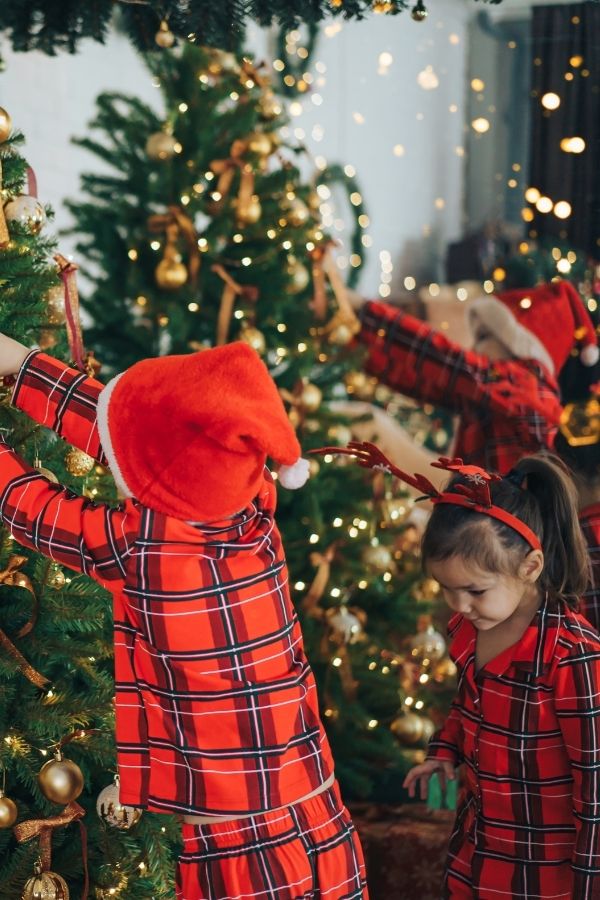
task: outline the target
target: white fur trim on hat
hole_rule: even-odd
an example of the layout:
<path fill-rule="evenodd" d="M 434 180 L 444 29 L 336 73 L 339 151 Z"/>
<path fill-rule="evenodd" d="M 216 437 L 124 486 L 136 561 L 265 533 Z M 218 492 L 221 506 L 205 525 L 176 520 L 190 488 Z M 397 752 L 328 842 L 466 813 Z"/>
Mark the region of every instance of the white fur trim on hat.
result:
<path fill-rule="evenodd" d="M 291 466 L 282 465 L 278 472 L 279 481 L 283 487 L 292 490 L 300 488 L 305 484 L 309 477 L 309 461 L 301 457 Z"/>
<path fill-rule="evenodd" d="M 97 407 L 97 422 L 101 445 L 108 462 L 111 473 L 118 489 L 123 496 L 128 497 L 133 497 L 131 490 L 127 485 L 114 453 L 108 422 L 108 412 L 110 399 L 113 391 L 118 381 L 121 377 L 121 373 L 110 380 L 101 392 L 98 398 Z"/>
<path fill-rule="evenodd" d="M 514 357 L 525 359 L 536 359 L 541 362 L 554 374 L 555 368 L 552 358 L 545 347 L 535 334 L 520 324 L 505 304 L 496 298 L 489 296 L 474 301 L 467 311 L 469 322 L 472 332 L 476 334 L 478 322 L 485 326 L 507 349 Z"/>

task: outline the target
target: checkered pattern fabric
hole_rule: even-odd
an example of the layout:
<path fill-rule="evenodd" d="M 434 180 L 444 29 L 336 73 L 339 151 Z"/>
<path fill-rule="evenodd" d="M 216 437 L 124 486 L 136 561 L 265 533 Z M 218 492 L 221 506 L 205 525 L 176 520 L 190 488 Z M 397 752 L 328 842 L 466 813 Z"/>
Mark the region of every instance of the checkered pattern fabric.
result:
<path fill-rule="evenodd" d="M 177 878 L 177 900 L 303 900 L 368 900 L 362 849 L 348 813 L 343 806 L 336 786 L 314 798 L 291 807 L 259 816 L 208 825 L 183 824 L 184 850 L 178 861 Z"/>
<path fill-rule="evenodd" d="M 0 516 L 17 540 L 59 562 L 92 577 L 110 589 L 114 597 L 117 743 L 122 803 L 161 812 L 247 816 L 293 803 L 321 786 L 334 771 L 330 751 L 319 716 L 315 681 L 304 653 L 300 627 L 289 595 L 287 570 L 280 536 L 274 521 L 276 489 L 266 469 L 262 490 L 250 506 L 227 521 L 199 525 L 158 514 L 130 499 L 116 509 L 97 504 L 43 478 L 4 444 L 0 445 Z M 103 462 L 94 413 L 102 385 L 42 353 L 31 354 L 17 378 L 13 402 L 36 420 Z"/>
<path fill-rule="evenodd" d="M 580 614 L 546 600 L 519 641 L 475 672 L 476 629 L 460 615 L 450 620 L 451 654 L 458 668 L 458 693 L 445 726 L 431 740 L 427 756 L 465 764 L 465 785 L 449 850 L 444 897 L 476 897 L 480 900 L 542 900 L 600 900 L 600 638 Z"/>
<path fill-rule="evenodd" d="M 580 599 L 580 611 L 596 630 L 600 631 L 600 503 L 586 507 L 580 513 L 579 519 L 587 544 L 592 570 L 592 580 L 589 587 Z"/>
<path fill-rule="evenodd" d="M 425 323 L 385 303 L 367 302 L 361 311 L 362 328 L 358 339 L 368 347 L 367 370 L 391 387 L 424 403 L 432 403 L 461 415 L 453 453 L 465 461 L 505 475 L 523 455 L 551 447 L 557 428 L 561 409 L 558 387 L 550 373 L 538 361 L 517 359 L 495 361 L 459 346 Z"/>

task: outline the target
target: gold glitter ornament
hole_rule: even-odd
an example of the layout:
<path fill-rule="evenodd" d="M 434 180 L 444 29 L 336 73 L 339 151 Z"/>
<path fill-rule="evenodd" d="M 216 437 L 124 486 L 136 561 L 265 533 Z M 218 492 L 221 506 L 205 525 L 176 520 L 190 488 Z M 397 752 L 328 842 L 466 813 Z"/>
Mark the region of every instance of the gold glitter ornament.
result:
<path fill-rule="evenodd" d="M 0 829 L 9 829 L 15 823 L 18 816 L 18 810 L 16 805 L 13 800 L 5 796 L 4 791 L 0 789 Z"/>
<path fill-rule="evenodd" d="M 119 796 L 120 786 L 118 776 L 115 776 L 114 782 L 103 789 L 98 796 L 96 806 L 97 813 L 101 820 L 107 824 L 120 830 L 129 830 L 139 821 L 142 815 L 142 810 L 134 807 L 126 806 L 121 804 Z"/>
<path fill-rule="evenodd" d="M 4 213 L 7 223 L 17 224 L 26 230 L 31 234 L 35 235 L 40 232 L 46 221 L 46 214 L 43 206 L 37 198 L 23 194 L 9 201 L 4 207 Z"/>
<path fill-rule="evenodd" d="M 78 798 L 82 792 L 84 785 L 83 775 L 80 768 L 72 761 L 63 757 L 59 750 L 54 758 L 45 763 L 38 775 L 38 781 L 40 789 L 46 798 L 50 801 L 64 806 Z"/>
<path fill-rule="evenodd" d="M 177 290 L 183 286 L 188 280 L 188 271 L 186 266 L 182 263 L 178 254 L 174 258 L 163 258 L 158 264 L 155 270 L 155 279 L 158 287 L 164 290 L 172 291 Z"/>
<path fill-rule="evenodd" d="M 393 733 L 403 744 L 412 745 L 419 743 L 422 739 L 424 731 L 423 717 L 413 712 L 407 712 L 399 715 L 392 723 L 390 727 Z"/>
<path fill-rule="evenodd" d="M 35 873 L 25 884 L 23 889 L 22 900 L 69 900 L 69 891 L 66 883 L 61 876 L 51 871 L 42 871 L 41 866 L 37 864 Z"/>
<path fill-rule="evenodd" d="M 77 448 L 73 448 L 67 452 L 65 459 L 65 464 L 68 472 L 72 475 L 78 477 L 83 477 L 89 474 L 95 466 L 95 459 Z"/>

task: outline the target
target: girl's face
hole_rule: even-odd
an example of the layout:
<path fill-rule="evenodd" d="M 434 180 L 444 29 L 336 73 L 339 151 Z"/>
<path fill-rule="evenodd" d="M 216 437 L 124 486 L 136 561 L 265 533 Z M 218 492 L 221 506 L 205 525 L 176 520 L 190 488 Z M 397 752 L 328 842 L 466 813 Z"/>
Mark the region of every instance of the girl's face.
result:
<path fill-rule="evenodd" d="M 471 621 L 477 630 L 488 630 L 507 620 L 525 603 L 529 604 L 532 599 L 532 591 L 537 597 L 538 591 L 535 583 L 543 568 L 543 556 L 540 551 L 532 551 L 524 559 L 515 576 L 511 576 L 501 573 L 484 571 L 470 561 L 454 556 L 442 561 L 429 561 L 427 568 L 428 572 L 441 586 L 444 598 L 451 609 Z"/>

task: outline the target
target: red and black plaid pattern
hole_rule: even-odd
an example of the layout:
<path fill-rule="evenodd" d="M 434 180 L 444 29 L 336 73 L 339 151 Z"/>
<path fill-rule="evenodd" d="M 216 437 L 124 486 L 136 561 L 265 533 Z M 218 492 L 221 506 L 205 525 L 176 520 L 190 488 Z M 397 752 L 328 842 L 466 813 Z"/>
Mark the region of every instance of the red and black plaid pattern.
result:
<path fill-rule="evenodd" d="M 600 629 L 600 503 L 586 507 L 580 512 L 579 519 L 587 545 L 591 564 L 592 575 L 591 584 L 580 599 L 580 611 L 598 632 Z"/>
<path fill-rule="evenodd" d="M 65 565 L 95 578 L 111 590 L 114 598 L 117 741 L 122 803 L 162 812 L 247 816 L 290 804 L 321 786 L 333 772 L 331 754 L 320 719 L 314 677 L 304 654 L 301 630 L 289 596 L 288 575 L 281 539 L 274 521 L 276 490 L 268 471 L 259 495 L 249 507 L 225 522 L 198 525 L 158 514 L 129 499 L 116 509 L 95 503 L 43 478 L 4 444 L 0 446 L 0 515 L 17 540 Z M 103 386 L 41 353 L 30 355 L 17 380 L 13 401 L 32 417 L 101 460 L 94 405 Z"/>
<path fill-rule="evenodd" d="M 367 370 L 391 387 L 424 403 L 431 403 L 455 412 L 461 417 L 452 453 L 465 461 L 505 475 L 523 455 L 551 447 L 557 429 L 561 408 L 557 384 L 548 371 L 537 361 L 516 359 L 495 361 L 461 347 L 427 324 L 384 303 L 368 302 L 361 311 L 362 328 L 358 339 L 368 347 Z"/>
<path fill-rule="evenodd" d="M 184 851 L 179 859 L 177 871 L 177 900 L 316 900 L 368 900 L 368 894 L 363 856 L 359 840 L 349 815 L 340 800 L 338 790 L 335 786 L 316 797 L 291 807 L 258 816 L 207 825 L 182 824 Z"/>
<path fill-rule="evenodd" d="M 475 672 L 476 629 L 469 621 L 458 615 L 450 621 L 451 654 L 458 668 L 459 690 L 446 726 L 432 738 L 427 756 L 465 764 L 465 784 L 450 845 L 444 896 L 497 900 L 502 897 L 532 900 L 598 900 L 600 896 L 600 638 L 580 614 L 545 601 L 520 640 Z"/>

